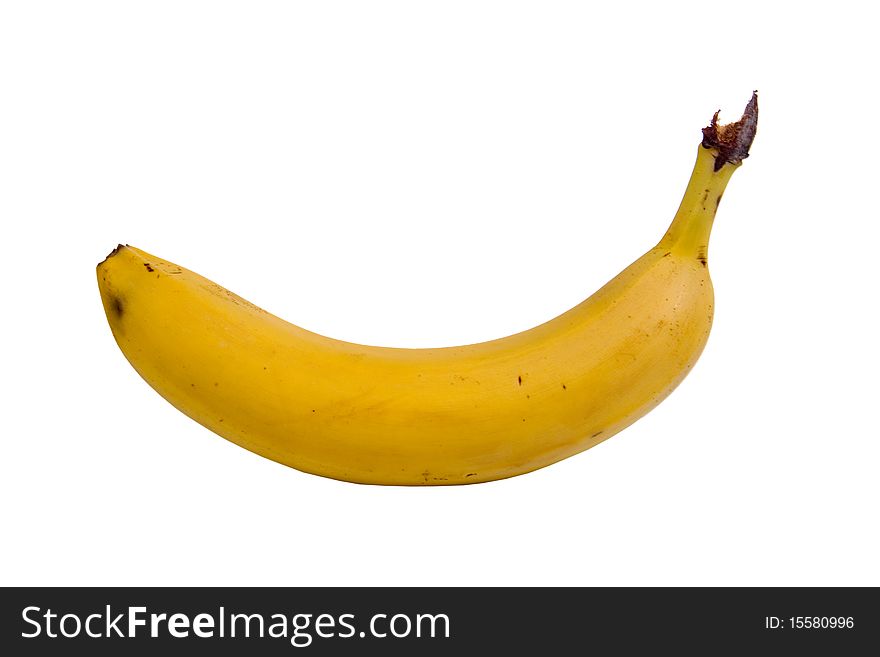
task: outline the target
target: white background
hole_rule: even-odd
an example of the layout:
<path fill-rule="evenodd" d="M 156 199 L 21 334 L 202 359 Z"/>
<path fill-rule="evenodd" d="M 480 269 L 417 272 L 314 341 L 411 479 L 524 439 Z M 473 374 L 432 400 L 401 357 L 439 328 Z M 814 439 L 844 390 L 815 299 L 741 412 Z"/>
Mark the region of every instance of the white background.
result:
<path fill-rule="evenodd" d="M 868 3 L 712 3 L 452 2 L 9 2 L 0 11 L 0 212 L 2 219 L 2 497 L 2 584 L 215 585 L 880 585 L 877 294 L 877 45 Z M 400 346 L 448 345 L 499 337 L 540 323 L 578 303 L 657 241 L 677 207 L 705 124 L 719 106 L 724 120 L 737 119 L 753 88 L 760 91 L 760 128 L 751 156 L 733 178 L 717 216 L 710 257 L 718 304 L 714 332 L 696 370 L 662 406 L 607 443 L 536 473 L 478 486 L 418 489 L 357 486 L 299 473 L 235 447 L 178 413 L 137 377 L 111 338 L 99 299 L 93 266 L 122 241 L 194 269 L 294 323 L 345 340 Z"/>

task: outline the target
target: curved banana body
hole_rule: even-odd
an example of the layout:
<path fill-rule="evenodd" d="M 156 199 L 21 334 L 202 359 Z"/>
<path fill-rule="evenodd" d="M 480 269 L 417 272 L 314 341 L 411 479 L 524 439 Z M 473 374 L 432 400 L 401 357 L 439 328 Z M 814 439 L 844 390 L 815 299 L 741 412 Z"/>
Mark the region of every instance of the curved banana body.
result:
<path fill-rule="evenodd" d="M 536 328 L 494 341 L 450 348 L 406 349 L 358 345 L 321 336 L 285 322 L 193 272 L 132 247 L 120 246 L 97 267 L 98 281 L 107 318 L 118 345 L 138 373 L 176 408 L 216 433 L 249 450 L 302 471 L 359 483 L 410 485 L 448 485 L 490 481 L 532 471 L 582 451 L 614 435 L 656 406 L 682 381 L 704 348 L 713 319 L 713 290 L 706 263 L 708 238 L 719 199 L 738 161 L 716 168 L 718 149 L 702 145 L 680 210 L 662 241 L 580 305 Z"/>

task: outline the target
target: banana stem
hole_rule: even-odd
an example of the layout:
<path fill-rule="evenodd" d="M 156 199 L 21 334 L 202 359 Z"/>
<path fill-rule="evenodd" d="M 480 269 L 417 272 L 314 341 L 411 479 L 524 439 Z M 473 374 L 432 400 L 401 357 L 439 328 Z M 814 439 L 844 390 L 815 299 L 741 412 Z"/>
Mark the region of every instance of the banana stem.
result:
<path fill-rule="evenodd" d="M 709 239 L 715 215 L 723 193 L 733 173 L 747 156 L 756 132 L 758 112 L 756 91 L 747 105 L 742 118 L 737 122 L 725 125 L 717 125 L 718 111 L 714 116 L 709 126 L 703 129 L 704 138 L 698 150 L 696 163 L 680 206 L 660 245 L 681 255 L 696 257 L 705 267 L 707 263 Z"/>
<path fill-rule="evenodd" d="M 660 245 L 683 256 L 698 257 L 705 265 L 708 255 L 708 245 L 716 211 L 728 182 L 738 165 L 726 164 L 719 171 L 714 170 L 715 159 L 713 151 L 700 145 L 696 163 L 680 206 L 669 228 L 661 241 Z"/>

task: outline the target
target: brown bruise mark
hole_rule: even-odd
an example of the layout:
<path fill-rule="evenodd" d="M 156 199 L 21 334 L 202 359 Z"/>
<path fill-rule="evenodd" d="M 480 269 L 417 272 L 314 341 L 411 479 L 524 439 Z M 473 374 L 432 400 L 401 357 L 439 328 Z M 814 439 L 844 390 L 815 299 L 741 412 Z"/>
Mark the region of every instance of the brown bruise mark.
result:
<path fill-rule="evenodd" d="M 704 268 L 707 267 L 707 246 L 703 246 L 698 249 L 697 256 L 697 260 L 701 263 Z"/>
<path fill-rule="evenodd" d="M 522 386 L 522 377 L 523 376 L 519 375 L 517 381 L 518 379 L 518 385 L 521 386 Z"/>
<path fill-rule="evenodd" d="M 474 477 L 472 476 L 477 476 L 477 473 L 467 473 L 465 476 L 465 478 Z"/>
<path fill-rule="evenodd" d="M 112 313 L 113 313 L 117 320 L 122 318 L 125 309 L 122 301 L 120 297 L 113 295 L 108 300 L 108 306 Z"/>
<path fill-rule="evenodd" d="M 591 438 L 595 438 L 603 434 L 605 432 L 603 431 L 599 431 L 593 434 L 592 434 Z"/>
<path fill-rule="evenodd" d="M 562 385 L 562 389 L 565 391 L 567 390 L 567 386 L 563 383 Z"/>
<path fill-rule="evenodd" d="M 716 212 L 720 204 L 723 194 L 719 194 L 717 198 L 715 204 Z"/>
<path fill-rule="evenodd" d="M 662 257 L 665 258 L 671 256 L 671 251 L 666 251 Z"/>
<path fill-rule="evenodd" d="M 143 262 L 145 269 L 146 267 L 147 272 L 151 273 L 155 271 L 150 264 L 145 262 L 144 264 Z"/>

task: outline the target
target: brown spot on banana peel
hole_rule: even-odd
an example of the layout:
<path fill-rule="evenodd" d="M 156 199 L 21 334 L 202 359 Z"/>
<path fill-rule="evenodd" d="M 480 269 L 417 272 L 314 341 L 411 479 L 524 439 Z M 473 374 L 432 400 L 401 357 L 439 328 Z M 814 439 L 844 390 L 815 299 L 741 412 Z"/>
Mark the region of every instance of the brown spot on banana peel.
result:
<path fill-rule="evenodd" d="M 117 319 L 121 319 L 124 313 L 124 305 L 120 297 L 113 295 L 108 300 L 108 307 Z"/>
<path fill-rule="evenodd" d="M 749 156 L 749 150 L 756 134 L 758 117 L 757 91 L 755 91 L 746 107 L 740 120 L 726 125 L 718 125 L 718 118 L 720 111 L 716 111 L 709 126 L 703 129 L 703 147 L 716 150 L 714 170 L 718 171 L 727 163 L 737 165 Z"/>
<path fill-rule="evenodd" d="M 698 249 L 697 260 L 701 263 L 703 267 L 707 267 L 707 246 L 703 246 Z"/>

